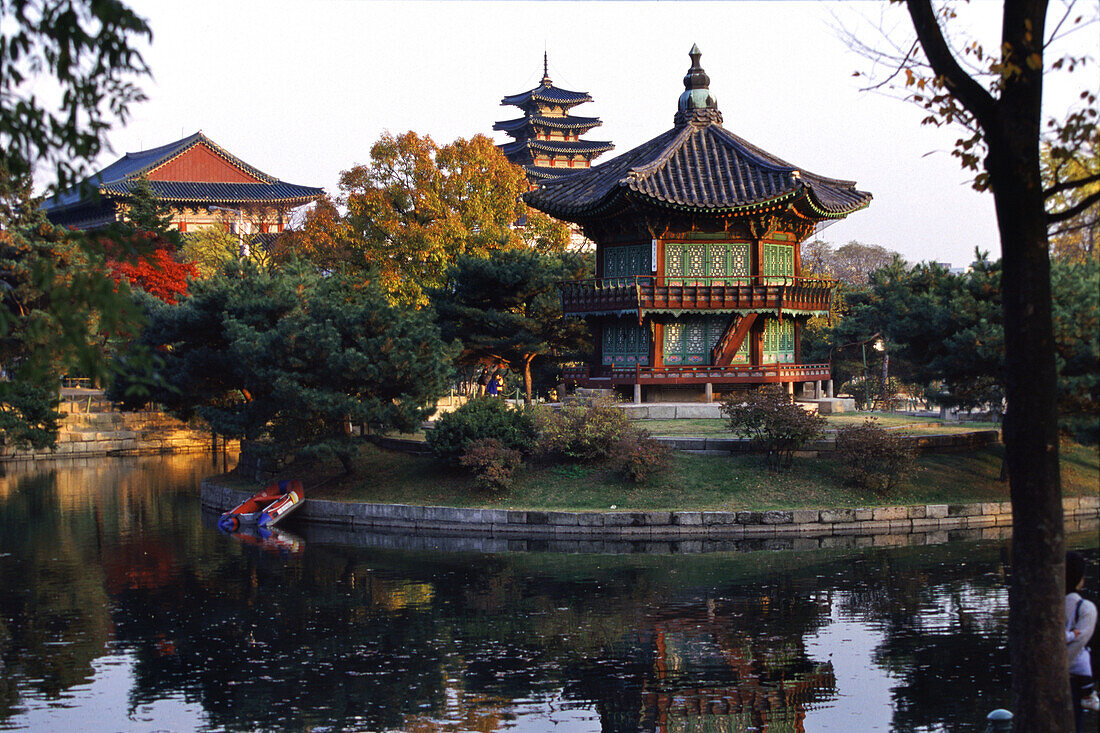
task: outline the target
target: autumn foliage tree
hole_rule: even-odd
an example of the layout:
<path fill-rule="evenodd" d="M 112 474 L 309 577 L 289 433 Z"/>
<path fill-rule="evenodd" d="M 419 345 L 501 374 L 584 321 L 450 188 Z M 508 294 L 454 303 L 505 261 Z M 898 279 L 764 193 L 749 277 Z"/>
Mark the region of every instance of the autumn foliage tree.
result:
<path fill-rule="evenodd" d="M 154 232 L 135 231 L 129 236 L 146 240 L 140 245 L 149 251 L 131 260 L 109 259 L 107 264 L 110 275 L 117 281 L 126 280 L 132 287 L 136 287 L 169 304 L 175 304 L 186 294 L 189 280 L 197 275 L 197 271 L 193 264 L 179 262 L 175 257 L 175 249 Z"/>
<path fill-rule="evenodd" d="M 483 257 L 494 251 L 525 248 L 546 252 L 562 251 L 569 240 L 567 227 L 526 206 L 519 197 L 529 187 L 523 170 L 509 162 L 487 136 L 479 135 L 441 146 L 429 137 L 410 132 L 395 136 L 386 132 L 371 148 L 370 162 L 342 172 L 339 196 L 334 200 L 323 199 L 307 215 L 301 230 L 284 238 L 279 247 L 285 253 L 310 260 L 326 270 L 348 268 L 374 271 L 395 302 L 420 306 L 427 303 L 426 292 L 443 284 L 446 271 L 459 255 Z"/>
<path fill-rule="evenodd" d="M 172 209 L 157 197 L 147 179 L 139 178 L 131 188 L 126 219 L 92 236 L 92 243 L 108 255 L 107 272 L 117 282 L 123 280 L 169 304 L 175 304 L 187 292 L 188 279 L 198 275 L 195 266 L 178 260 L 181 241 L 179 232 L 171 228 Z"/>

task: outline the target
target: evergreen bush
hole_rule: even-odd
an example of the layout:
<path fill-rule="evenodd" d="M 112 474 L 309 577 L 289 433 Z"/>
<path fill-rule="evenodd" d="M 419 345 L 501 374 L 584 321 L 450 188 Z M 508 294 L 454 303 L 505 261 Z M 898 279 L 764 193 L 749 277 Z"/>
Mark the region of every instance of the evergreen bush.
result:
<path fill-rule="evenodd" d="M 634 483 L 642 483 L 659 474 L 666 472 L 671 467 L 671 449 L 666 445 L 658 441 L 645 429 L 631 428 L 615 445 L 610 460 L 617 470 Z"/>
<path fill-rule="evenodd" d="M 512 486 L 515 470 L 522 464 L 522 452 L 507 448 L 495 439 L 489 438 L 468 442 L 459 460 L 460 465 L 472 472 L 478 488 L 489 493 L 499 494 L 509 490 Z"/>
<path fill-rule="evenodd" d="M 450 463 L 458 465 L 469 444 L 491 439 L 497 441 L 502 448 L 524 453 L 530 450 L 536 437 L 535 423 L 530 410 L 512 408 L 505 401 L 488 397 L 471 400 L 452 412 L 445 414 L 437 421 L 434 429 L 427 432 L 427 443 L 437 457 Z"/>
<path fill-rule="evenodd" d="M 869 418 L 861 424 L 841 427 L 837 433 L 837 455 L 849 482 L 862 488 L 870 490 L 881 496 L 887 495 L 907 477 L 916 471 L 915 463 L 919 450 L 915 442 L 898 433 L 880 428 L 875 418 Z"/>
<path fill-rule="evenodd" d="M 754 449 L 765 452 L 768 469 L 776 471 L 790 468 L 793 461 L 793 453 L 808 443 L 822 436 L 826 422 L 824 417 L 807 411 L 793 402 L 780 385 L 767 385 L 762 388 L 744 393 L 733 393 L 722 403 L 721 412 L 728 420 L 731 432 L 751 438 Z"/>
<path fill-rule="evenodd" d="M 633 429 L 630 418 L 608 397 L 594 397 L 570 402 L 555 410 L 544 408 L 537 412 L 538 432 L 537 452 L 544 456 L 556 456 L 578 460 L 600 460 L 610 457 L 620 440 Z"/>

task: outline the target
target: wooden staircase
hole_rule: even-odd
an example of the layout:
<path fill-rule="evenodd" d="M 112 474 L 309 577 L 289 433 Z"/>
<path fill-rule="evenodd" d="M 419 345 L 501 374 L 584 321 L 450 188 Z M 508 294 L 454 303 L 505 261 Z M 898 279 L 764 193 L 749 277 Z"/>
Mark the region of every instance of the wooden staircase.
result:
<path fill-rule="evenodd" d="M 758 315 L 754 313 L 733 319 L 712 350 L 712 366 L 729 366 L 742 345 Z"/>

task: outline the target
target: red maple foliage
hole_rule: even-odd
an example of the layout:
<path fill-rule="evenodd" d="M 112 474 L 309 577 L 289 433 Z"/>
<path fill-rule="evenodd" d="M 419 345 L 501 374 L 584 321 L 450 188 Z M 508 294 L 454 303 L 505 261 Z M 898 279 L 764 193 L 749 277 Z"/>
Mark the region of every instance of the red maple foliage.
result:
<path fill-rule="evenodd" d="M 192 264 L 179 262 L 173 255 L 174 245 L 158 233 L 140 230 L 132 232 L 133 242 L 104 241 L 106 251 L 113 253 L 122 248 L 138 253 L 128 259 L 108 258 L 107 265 L 110 275 L 117 283 L 125 278 L 132 286 L 137 287 L 169 304 L 176 304 L 187 291 L 188 278 L 197 276 L 197 270 Z"/>

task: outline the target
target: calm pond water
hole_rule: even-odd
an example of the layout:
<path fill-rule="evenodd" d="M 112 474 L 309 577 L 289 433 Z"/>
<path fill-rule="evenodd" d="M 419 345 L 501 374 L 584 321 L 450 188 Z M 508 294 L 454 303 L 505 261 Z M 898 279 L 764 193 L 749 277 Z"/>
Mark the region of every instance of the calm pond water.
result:
<path fill-rule="evenodd" d="M 0 482 L 0 730 L 71 731 L 405 730 L 410 731 L 977 731 L 989 710 L 1008 705 L 1006 542 L 967 542 L 918 547 L 678 555 L 443 552 L 359 547 L 284 537 L 282 542 L 244 541 L 221 534 L 199 508 L 198 483 L 212 470 L 208 457 L 181 456 L 8 467 Z M 1072 538 L 1096 562 L 1098 537 L 1092 532 Z"/>

